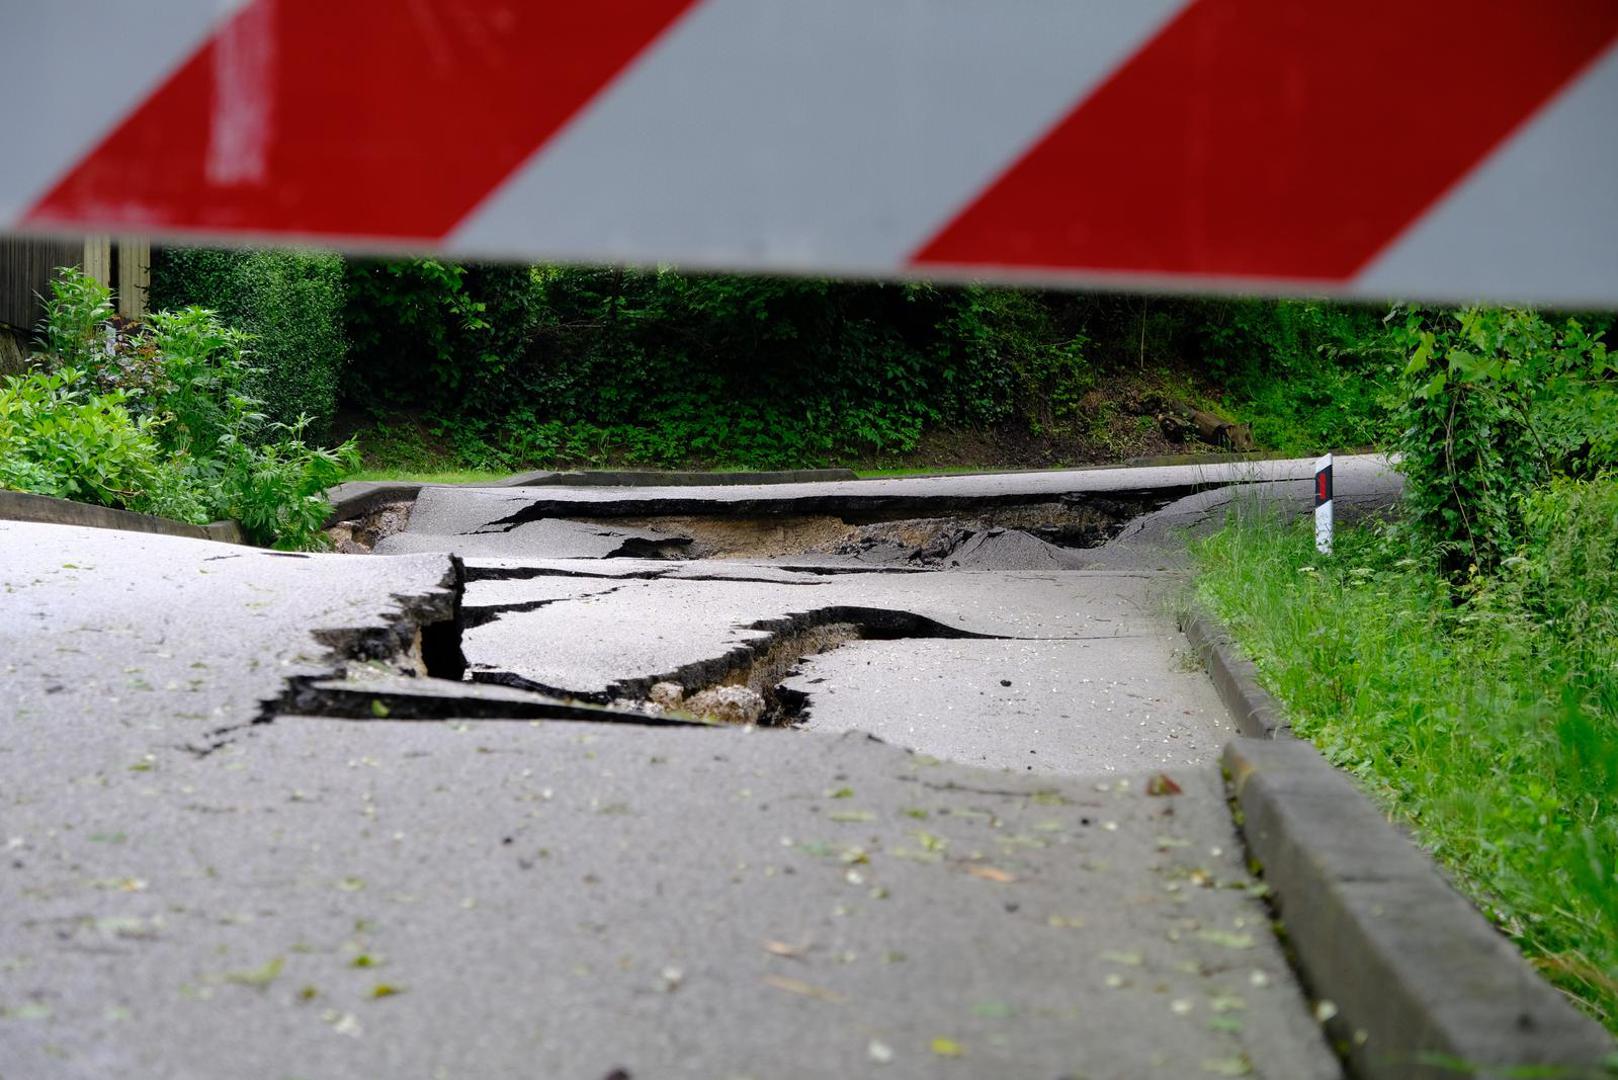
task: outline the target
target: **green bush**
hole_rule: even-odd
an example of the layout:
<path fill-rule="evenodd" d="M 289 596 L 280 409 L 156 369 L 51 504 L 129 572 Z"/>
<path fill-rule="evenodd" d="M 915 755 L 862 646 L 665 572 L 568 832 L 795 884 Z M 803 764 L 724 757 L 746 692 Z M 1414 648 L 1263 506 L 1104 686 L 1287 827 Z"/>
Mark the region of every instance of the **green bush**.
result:
<path fill-rule="evenodd" d="M 1405 511 L 1421 545 L 1437 553 L 1452 577 L 1469 568 L 1486 570 L 1510 553 L 1522 536 L 1524 493 L 1559 476 L 1589 477 L 1618 464 L 1618 369 L 1598 334 L 1590 335 L 1576 319 L 1557 327 L 1530 310 L 1472 308 L 1457 312 L 1408 311 L 1398 335 L 1409 351 L 1399 445 L 1406 482 Z"/>
<path fill-rule="evenodd" d="M 512 385 L 512 368 L 524 358 L 538 314 L 542 291 L 528 266 L 460 265 L 429 259 L 357 260 L 349 260 L 345 270 L 345 325 L 354 356 L 344 391 L 350 402 L 378 413 L 382 408 L 427 404 L 442 412 L 481 415 L 505 410 L 525 388 Z"/>
<path fill-rule="evenodd" d="M 270 422 L 291 425 L 308 416 L 307 431 L 318 440 L 327 439 L 337 407 L 348 348 L 343 326 L 344 296 L 343 260 L 337 254 L 305 251 L 172 248 L 154 252 L 151 297 L 154 308 L 173 309 L 195 305 L 217 311 L 226 323 L 249 336 L 254 372 L 246 384 Z"/>
<path fill-rule="evenodd" d="M 419 260 L 352 261 L 348 268 L 349 400 L 383 419 L 410 412 L 443 429 L 456 463 L 484 468 L 605 463 L 763 467 L 827 464 L 907 454 L 934 428 L 988 432 L 1012 445 L 1030 439 L 1078 448 L 1112 440 L 1113 419 L 1135 409 L 1137 438 L 1149 443 L 1154 432 L 1152 393 L 1226 411 L 1251 424 L 1261 445 L 1303 453 L 1376 444 L 1387 435 L 1400 362 L 1378 310 L 1318 301 L 1242 301 L 1093 296 L 1002 288 L 700 275 L 606 267 L 480 267 Z M 1131 387 L 1120 402 L 1112 393 L 1120 380 Z"/>
<path fill-rule="evenodd" d="M 81 369 L 63 367 L 54 371 L 7 377 L 0 385 L 0 487 L 111 506 L 139 503 L 141 493 L 149 487 L 163 455 L 150 422 L 133 417 L 126 406 L 128 398 L 124 391 L 95 392 Z"/>
<path fill-rule="evenodd" d="M 1081 334 L 1054 319 L 1039 294 L 977 288 L 945 288 L 587 268 L 457 268 L 428 260 L 353 265 L 350 280 L 350 335 L 356 346 L 351 392 L 402 409 L 420 409 L 437 418 L 460 463 L 487 469 L 533 464 L 601 464 L 610 461 L 665 467 L 700 463 L 764 469 L 912 451 L 927 428 L 944 424 L 978 427 L 1015 423 L 1047 435 L 1081 427 L 1077 399 L 1095 383 Z"/>
<path fill-rule="evenodd" d="M 1299 454 L 1368 447 L 1383 442 L 1392 432 L 1390 417 L 1398 402 L 1398 349 L 1382 321 L 1386 311 L 1318 300 L 1244 300 L 1175 302 L 1195 332 L 1191 348 L 1205 366 L 1207 378 L 1223 384 L 1231 413 L 1250 425 L 1255 439 L 1262 446 Z"/>
<path fill-rule="evenodd" d="M 311 448 L 304 440 L 304 418 L 291 425 L 268 421 L 247 389 L 255 373 L 245 360 L 245 334 L 223 325 L 212 312 L 196 307 L 152 315 L 144 328 L 117 330 L 111 321 L 107 290 L 73 269 L 59 271 L 41 338 L 60 349 L 35 357 L 35 370 L 0 382 L 0 486 L 156 514 L 199 524 L 223 516 L 238 520 L 251 540 L 281 547 L 318 547 L 329 507 L 322 493 L 358 461 L 352 442 L 333 450 Z"/>

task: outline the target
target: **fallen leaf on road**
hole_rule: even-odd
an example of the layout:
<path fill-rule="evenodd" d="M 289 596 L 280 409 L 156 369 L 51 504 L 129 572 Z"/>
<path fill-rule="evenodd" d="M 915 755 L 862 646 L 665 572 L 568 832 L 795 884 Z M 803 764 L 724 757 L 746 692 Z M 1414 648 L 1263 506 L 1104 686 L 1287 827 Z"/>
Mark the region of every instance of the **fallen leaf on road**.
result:
<path fill-rule="evenodd" d="M 1254 940 L 1251 934 L 1238 933 L 1219 930 L 1204 930 L 1196 934 L 1200 939 L 1232 949 L 1246 949 L 1254 947 Z"/>
<path fill-rule="evenodd" d="M 1202 1069 L 1206 1072 L 1225 1077 L 1241 1077 L 1251 1075 L 1253 1067 L 1251 1061 L 1244 1055 L 1231 1058 L 1204 1060 L 1201 1064 Z"/>
<path fill-rule="evenodd" d="M 391 984 L 383 983 L 377 983 L 372 989 L 368 995 L 373 999 L 380 999 L 397 995 L 403 992 L 403 988 Z"/>
<path fill-rule="evenodd" d="M 768 974 L 763 980 L 766 984 L 781 990 L 814 998 L 832 1003 L 840 1003 L 845 1000 L 845 996 L 829 989 L 817 986 L 795 978 Z"/>
<path fill-rule="evenodd" d="M 1007 872 L 994 867 L 974 864 L 966 866 L 966 873 L 978 878 L 999 883 L 1011 883 L 1017 880 L 1015 876 Z"/>
<path fill-rule="evenodd" d="M 246 971 L 229 972 L 224 976 L 226 981 L 233 983 L 262 989 L 270 985 L 280 973 L 284 964 L 283 958 L 276 957 L 260 968 Z"/>
<path fill-rule="evenodd" d="M 1102 952 L 1101 958 L 1107 962 L 1131 966 L 1141 966 L 1143 962 L 1143 955 L 1137 951 L 1109 951 Z"/>
<path fill-rule="evenodd" d="M 940 1057 L 955 1058 L 964 1056 L 965 1048 L 962 1044 L 952 1039 L 944 1037 L 937 1037 L 932 1040 L 931 1045 L 932 1052 Z"/>
<path fill-rule="evenodd" d="M 801 958 L 807 951 L 809 947 L 808 943 L 801 945 L 792 945 L 772 939 L 766 939 L 763 943 L 763 948 L 772 955 L 788 958 Z"/>
<path fill-rule="evenodd" d="M 1183 790 L 1179 784 L 1166 774 L 1158 773 L 1149 778 L 1146 785 L 1146 795 L 1151 796 L 1170 796 L 1182 794 Z"/>

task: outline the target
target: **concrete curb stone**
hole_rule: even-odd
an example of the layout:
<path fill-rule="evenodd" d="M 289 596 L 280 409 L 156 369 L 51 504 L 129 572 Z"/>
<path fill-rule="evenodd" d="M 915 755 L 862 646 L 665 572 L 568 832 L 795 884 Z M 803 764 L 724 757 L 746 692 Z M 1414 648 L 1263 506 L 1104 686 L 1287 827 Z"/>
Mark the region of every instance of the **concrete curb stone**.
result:
<path fill-rule="evenodd" d="M 8 520 L 122 530 L 238 544 L 247 543 L 239 525 L 233 521 L 214 522 L 206 525 L 195 525 L 155 516 L 30 493 L 0 490 L 0 519 Z"/>
<path fill-rule="evenodd" d="M 1292 737 L 1290 722 L 1273 697 L 1259 685 L 1256 666 L 1241 651 L 1221 624 L 1202 610 L 1193 610 L 1183 618 L 1182 628 L 1196 655 L 1207 667 L 1217 692 L 1243 735 L 1254 738 L 1275 738 Z"/>
<path fill-rule="evenodd" d="M 1192 648 L 1206 660 L 1219 694 L 1245 736 L 1228 742 L 1223 756 L 1248 853 L 1259 863 L 1304 978 L 1316 997 L 1336 1006 L 1326 1030 L 1344 1051 L 1354 1075 L 1371 1080 L 1434 1080 L 1464 1076 L 1505 1080 L 1525 1068 L 1555 1067 L 1544 1075 L 1571 1080 L 1609 1076 L 1617 1047 L 1602 1026 L 1580 1012 L 1535 973 L 1518 950 L 1448 883 L 1426 855 L 1396 829 L 1360 790 L 1307 742 L 1293 737 L 1282 707 L 1258 683 L 1255 665 L 1241 655 L 1223 625 L 1203 611 L 1193 611 L 1183 621 Z"/>

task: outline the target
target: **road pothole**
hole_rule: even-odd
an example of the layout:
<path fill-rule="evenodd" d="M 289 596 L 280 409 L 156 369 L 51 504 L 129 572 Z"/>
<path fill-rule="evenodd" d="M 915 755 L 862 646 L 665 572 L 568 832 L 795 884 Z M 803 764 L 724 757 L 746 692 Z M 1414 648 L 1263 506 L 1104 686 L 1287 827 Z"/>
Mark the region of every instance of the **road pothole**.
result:
<path fill-rule="evenodd" d="M 831 555 L 879 565 L 902 565 L 925 568 L 1023 569 L 1068 563 L 1064 551 L 1097 547 L 1110 540 L 1145 509 L 1138 501 L 1089 499 L 983 507 L 969 514 L 870 520 L 853 515 L 799 515 L 776 517 L 731 517 L 711 515 L 597 518 L 579 519 L 602 528 L 635 528 L 642 532 L 607 557 L 686 559 L 747 559 Z"/>
<path fill-rule="evenodd" d="M 959 511 L 918 517 L 905 506 L 870 505 L 824 513 L 765 513 L 714 503 L 695 513 L 632 513 L 631 508 L 614 506 L 583 514 L 579 506 L 553 508 L 541 502 L 465 532 L 439 537 L 410 529 L 410 503 L 389 504 L 327 530 L 335 546 L 342 552 L 367 553 L 388 536 L 407 531 L 413 539 L 408 550 L 485 551 L 489 536 L 509 536 L 500 549 L 540 557 L 682 561 L 707 559 L 746 560 L 803 558 L 881 568 L 1011 570 L 1080 568 L 1085 560 L 1075 552 L 1104 545 L 1138 517 L 1169 502 L 1174 493 L 1124 493 L 1114 497 L 1071 496 L 1040 501 L 988 502 L 939 509 Z"/>
<path fill-rule="evenodd" d="M 406 640 L 333 642 L 334 652 L 349 658 L 347 674 L 339 680 L 307 681 L 286 705 L 308 715 L 319 711 L 351 718 L 574 718 L 688 721 L 791 726 L 805 717 L 809 695 L 786 685 L 803 661 L 853 641 L 1000 636 L 970 633 L 903 610 L 833 605 L 734 627 L 756 635 L 673 669 L 614 681 L 602 689 L 579 690 L 538 681 L 544 675 L 503 664 L 468 667 L 460 636 L 471 629 L 551 605 L 580 602 L 578 595 L 488 596 L 463 609 L 466 574 L 458 562 L 452 612 L 417 623 Z M 1079 551 L 1103 544 L 1169 496 L 1129 493 L 1116 498 L 1065 498 L 972 505 L 961 513 L 924 517 L 904 516 L 905 507 L 784 515 L 664 514 L 545 518 L 538 504 L 473 531 L 476 536 L 554 520 L 591 537 L 605 578 L 659 578 L 675 570 L 644 566 L 606 573 L 606 563 L 616 559 L 690 564 L 702 560 L 770 560 L 776 574 L 799 558 L 810 572 L 921 573 L 942 570 L 1029 571 L 1080 569 L 1087 565 Z M 408 506 L 388 506 L 346 527 L 356 543 L 373 543 L 409 522 Z M 480 568 L 472 573 L 479 581 L 519 580 L 546 574 L 581 577 L 587 559 L 560 566 Z M 525 697 L 485 693 L 479 687 L 503 687 Z"/>
<path fill-rule="evenodd" d="M 547 685 L 511 671 L 498 669 L 474 669 L 469 673 L 474 682 L 500 685 L 556 697 L 571 696 L 575 699 L 656 716 L 664 715 L 724 723 L 791 726 L 804 716 L 809 696 L 784 686 L 805 658 L 823 654 L 851 641 L 942 638 L 947 639 L 1000 639 L 999 635 L 978 634 L 902 610 L 835 605 L 753 622 L 736 629 L 762 632 L 710 657 L 686 663 L 666 672 L 616 680 L 604 690 L 569 694 L 567 688 Z"/>

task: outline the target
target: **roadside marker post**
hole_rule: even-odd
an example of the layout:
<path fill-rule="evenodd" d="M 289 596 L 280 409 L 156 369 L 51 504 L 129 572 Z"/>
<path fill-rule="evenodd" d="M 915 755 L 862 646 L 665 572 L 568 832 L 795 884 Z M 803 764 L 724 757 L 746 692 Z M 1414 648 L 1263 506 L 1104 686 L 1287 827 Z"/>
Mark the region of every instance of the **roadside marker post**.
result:
<path fill-rule="evenodd" d="M 1334 525 L 1333 498 L 1333 456 L 1329 453 L 1316 461 L 1314 494 L 1315 534 L 1316 547 L 1320 553 L 1328 555 L 1332 554 Z"/>

